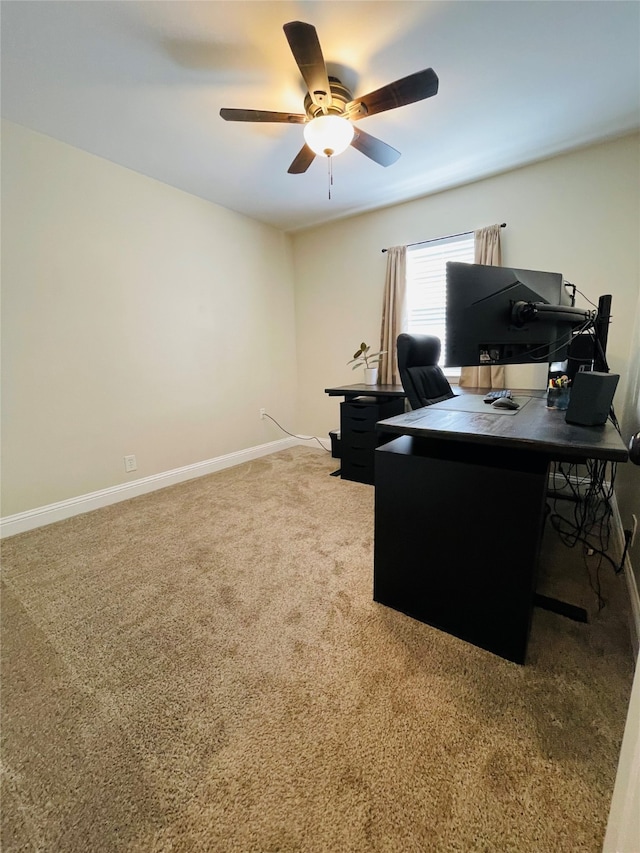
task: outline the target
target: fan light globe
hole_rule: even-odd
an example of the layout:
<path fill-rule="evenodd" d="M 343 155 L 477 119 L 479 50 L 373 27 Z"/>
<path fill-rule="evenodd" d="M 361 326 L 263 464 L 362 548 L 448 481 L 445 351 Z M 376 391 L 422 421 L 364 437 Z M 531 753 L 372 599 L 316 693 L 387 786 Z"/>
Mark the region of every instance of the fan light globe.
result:
<path fill-rule="evenodd" d="M 305 125 L 303 133 L 306 143 L 317 155 L 332 156 L 342 153 L 350 144 L 354 135 L 354 129 L 351 123 L 345 118 L 334 115 L 323 115 L 315 118 Z"/>

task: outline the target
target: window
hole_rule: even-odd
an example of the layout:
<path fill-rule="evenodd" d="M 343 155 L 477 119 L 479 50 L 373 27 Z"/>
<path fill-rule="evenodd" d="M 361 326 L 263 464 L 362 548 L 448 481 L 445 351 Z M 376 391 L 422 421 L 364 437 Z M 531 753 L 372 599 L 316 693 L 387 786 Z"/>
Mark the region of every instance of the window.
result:
<path fill-rule="evenodd" d="M 408 333 L 436 335 L 442 342 L 442 357 L 440 363 L 449 377 L 460 376 L 460 368 L 448 368 L 443 364 L 445 347 L 446 329 L 446 262 L 451 261 L 474 263 L 474 233 L 433 240 L 407 249 L 407 287 Z"/>

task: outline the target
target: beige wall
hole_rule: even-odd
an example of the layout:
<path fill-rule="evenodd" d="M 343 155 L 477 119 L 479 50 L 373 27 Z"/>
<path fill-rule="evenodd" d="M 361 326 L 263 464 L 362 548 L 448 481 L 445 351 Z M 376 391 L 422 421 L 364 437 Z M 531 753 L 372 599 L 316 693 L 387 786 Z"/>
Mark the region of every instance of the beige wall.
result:
<path fill-rule="evenodd" d="M 640 843 L 640 830 L 637 817 L 640 798 L 640 741 L 639 732 L 640 710 L 640 664 L 636 660 L 636 669 L 632 689 L 607 829 L 602 853 L 637 853 Z M 626 439 L 640 430 L 640 292 L 632 341 L 622 431 Z M 632 513 L 640 520 L 640 467 L 629 464 L 619 465 L 615 489 L 624 528 L 631 529 Z M 629 554 L 637 587 L 640 591 L 640 529 Z"/>
<path fill-rule="evenodd" d="M 634 332 L 631 348 L 631 357 L 628 369 L 624 413 L 621 424 L 622 432 L 626 440 L 640 431 L 640 295 L 639 293 Z M 633 523 L 632 516 L 634 513 L 640 526 L 640 467 L 630 464 L 618 466 L 618 472 L 615 489 L 624 528 L 631 530 Z M 634 543 L 630 550 L 630 558 L 635 574 L 637 587 L 640 591 L 640 527 L 638 527 Z"/>
<path fill-rule="evenodd" d="M 4 122 L 2 140 L 2 516 L 6 516 L 284 437 L 257 413 L 261 406 L 278 414 L 282 424 L 294 425 L 296 383 L 293 285 L 290 238 L 276 230 L 18 126 Z M 125 475 L 123 455 L 136 454 L 139 470 Z"/>
<path fill-rule="evenodd" d="M 380 248 L 507 221 L 503 236 L 504 263 L 561 272 L 591 298 L 611 291 L 614 317 L 609 344 L 610 367 L 623 375 L 615 402 L 627 431 L 637 429 L 638 383 L 628 368 L 638 354 L 632 338 L 638 303 L 640 207 L 638 185 L 638 136 L 631 136 L 419 200 L 301 232 L 291 236 L 9 123 L 3 125 L 2 176 L 3 517 L 283 437 L 274 426 L 256 416 L 262 406 L 291 430 L 324 436 L 339 423 L 338 402 L 322 393 L 329 384 L 346 384 L 359 378 L 345 365 L 362 338 L 377 345 L 385 260 Z M 542 385 L 544 369 L 509 368 L 508 385 Z M 626 526 L 637 490 L 636 470 L 625 479 L 620 502 Z M 138 471 L 126 476 L 122 458 L 135 453 Z"/>
<path fill-rule="evenodd" d="M 595 302 L 600 294 L 612 293 L 613 324 L 608 349 L 610 368 L 622 376 L 615 402 L 620 410 L 626 403 L 626 381 L 639 288 L 638 234 L 640 227 L 640 198 L 638 186 L 639 138 L 633 135 L 405 204 L 293 234 L 298 351 L 300 431 L 324 435 L 339 424 L 338 401 L 323 394 L 324 387 L 359 381 L 346 364 L 361 340 L 378 344 L 385 261 L 381 248 L 474 229 L 489 224 L 506 222 L 508 227 L 502 231 L 503 262 L 514 266 L 560 272 Z M 507 381 L 511 387 L 545 387 L 546 368 L 521 366 L 508 368 Z"/>

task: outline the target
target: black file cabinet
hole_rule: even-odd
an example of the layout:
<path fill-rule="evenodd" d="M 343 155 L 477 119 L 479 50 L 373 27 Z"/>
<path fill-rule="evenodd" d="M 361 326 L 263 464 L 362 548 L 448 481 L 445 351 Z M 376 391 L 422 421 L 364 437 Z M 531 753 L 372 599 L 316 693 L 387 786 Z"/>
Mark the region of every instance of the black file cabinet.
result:
<path fill-rule="evenodd" d="M 375 426 L 377 421 L 404 413 L 404 399 L 363 395 L 341 402 L 340 430 L 341 434 L 341 478 L 374 485 L 374 454 L 375 448 L 391 439 L 391 435 L 376 432 Z"/>

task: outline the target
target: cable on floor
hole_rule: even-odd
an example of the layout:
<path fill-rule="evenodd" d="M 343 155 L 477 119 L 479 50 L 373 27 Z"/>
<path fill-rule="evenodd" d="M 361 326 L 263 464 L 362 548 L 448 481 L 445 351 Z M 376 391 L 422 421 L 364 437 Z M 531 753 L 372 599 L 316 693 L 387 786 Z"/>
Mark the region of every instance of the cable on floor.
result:
<path fill-rule="evenodd" d="M 317 436 L 303 436 L 291 433 L 287 430 L 280 424 L 271 416 L 265 412 L 264 417 L 268 418 L 280 429 L 285 433 L 290 436 L 298 439 L 308 441 L 315 440 L 320 446 L 324 450 L 329 453 L 331 453 L 331 450 L 325 447 Z"/>

